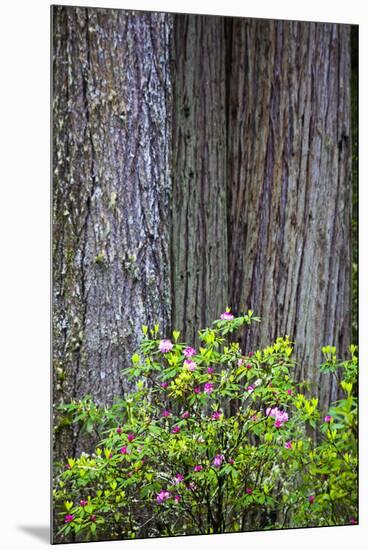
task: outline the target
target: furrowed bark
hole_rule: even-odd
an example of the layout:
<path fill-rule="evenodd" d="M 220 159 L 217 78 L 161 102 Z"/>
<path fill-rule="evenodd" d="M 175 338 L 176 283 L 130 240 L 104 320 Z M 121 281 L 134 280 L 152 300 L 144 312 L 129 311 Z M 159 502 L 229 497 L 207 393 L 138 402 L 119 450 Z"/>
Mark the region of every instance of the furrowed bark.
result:
<path fill-rule="evenodd" d="M 262 324 L 244 335 L 243 344 L 246 351 L 266 345 L 276 337 L 288 334 L 296 342 L 296 353 L 300 366 L 296 377 L 311 381 L 313 393 L 318 391 L 322 403 L 327 404 L 337 397 L 337 383 L 329 376 L 320 374 L 318 365 L 321 361 L 320 348 L 324 345 L 336 345 L 340 355 L 345 356 L 351 335 L 351 252 L 350 248 L 351 194 L 350 65 L 349 25 L 234 19 L 231 31 L 231 68 L 229 100 L 228 162 L 230 214 L 229 252 L 230 302 L 235 309 L 253 308 L 262 318 Z"/>
<path fill-rule="evenodd" d="M 136 350 L 143 324 L 159 323 L 163 332 L 170 326 L 171 302 L 169 248 L 169 203 L 171 188 L 171 84 L 169 68 L 169 43 L 173 20 L 169 14 L 125 12 L 118 10 L 90 9 L 57 6 L 53 12 L 53 165 L 53 306 L 54 404 L 91 394 L 96 403 L 106 404 L 128 389 L 128 382 L 121 377 L 120 370 L 129 365 L 132 353 Z M 60 437 L 56 442 L 57 456 L 64 455 L 71 449 Z"/>
<path fill-rule="evenodd" d="M 172 325 L 182 331 L 182 337 L 194 343 L 198 329 L 203 328 L 217 318 L 227 304 L 228 294 L 227 257 L 226 184 L 226 105 L 225 82 L 225 41 L 223 18 L 189 15 L 180 15 L 175 17 L 173 44 L 173 125 L 173 184 L 171 250 L 173 300 Z"/>

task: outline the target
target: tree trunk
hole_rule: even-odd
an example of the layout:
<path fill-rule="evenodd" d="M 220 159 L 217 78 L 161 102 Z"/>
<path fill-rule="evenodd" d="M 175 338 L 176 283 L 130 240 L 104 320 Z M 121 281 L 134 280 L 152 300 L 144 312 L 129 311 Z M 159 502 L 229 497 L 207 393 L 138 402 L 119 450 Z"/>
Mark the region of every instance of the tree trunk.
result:
<path fill-rule="evenodd" d="M 227 304 L 228 295 L 227 258 L 226 150 L 225 39 L 223 18 L 191 15 L 177 15 L 175 19 L 173 45 L 173 183 L 171 250 L 173 299 L 172 325 L 182 331 L 182 337 L 195 344 L 198 328 L 203 328 L 219 315 Z"/>
<path fill-rule="evenodd" d="M 298 378 L 307 378 L 325 405 L 337 396 L 336 382 L 319 372 L 322 345 L 337 345 L 340 354 L 345 355 L 351 336 L 351 262 L 350 239 L 351 208 L 350 56 L 349 25 L 235 19 L 231 26 L 231 69 L 229 99 L 229 208 L 230 216 L 229 251 L 230 303 L 235 308 L 251 308 L 262 316 L 262 324 L 245 335 L 243 343 L 247 351 L 267 344 L 275 338 L 287 334 L 295 341 L 297 356 L 301 366 L 297 374 Z"/>
<path fill-rule="evenodd" d="M 171 312 L 169 244 L 169 202 L 171 187 L 170 165 L 171 159 L 171 87 L 169 67 L 169 47 L 172 19 L 169 14 L 124 12 L 118 10 L 90 9 L 56 6 L 53 10 L 53 267 L 53 304 L 54 404 L 90 394 L 97 403 L 111 403 L 114 396 L 121 394 L 128 388 L 119 371 L 129 365 L 131 356 L 136 349 L 142 325 L 160 322 L 164 332 L 169 325 Z M 66 454 L 70 448 L 64 441 L 58 447 L 57 454 Z"/>

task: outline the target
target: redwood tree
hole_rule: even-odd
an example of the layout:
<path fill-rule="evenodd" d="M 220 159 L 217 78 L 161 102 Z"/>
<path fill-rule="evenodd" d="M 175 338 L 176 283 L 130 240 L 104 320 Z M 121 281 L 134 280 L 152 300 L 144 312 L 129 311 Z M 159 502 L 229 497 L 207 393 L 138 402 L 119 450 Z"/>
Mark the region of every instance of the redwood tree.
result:
<path fill-rule="evenodd" d="M 350 25 L 233 19 L 229 36 L 231 46 L 229 62 L 231 66 L 229 100 L 228 160 L 230 219 L 229 250 L 229 281 L 230 303 L 236 308 L 251 307 L 264 319 L 260 329 L 244 335 L 243 343 L 246 350 L 265 345 L 276 337 L 287 334 L 295 341 L 298 359 L 300 363 L 299 378 L 307 378 L 319 391 L 322 402 L 327 403 L 336 397 L 336 382 L 318 371 L 322 345 L 336 345 L 341 354 L 345 354 L 350 341 L 351 331 L 351 141 L 350 118 Z"/>

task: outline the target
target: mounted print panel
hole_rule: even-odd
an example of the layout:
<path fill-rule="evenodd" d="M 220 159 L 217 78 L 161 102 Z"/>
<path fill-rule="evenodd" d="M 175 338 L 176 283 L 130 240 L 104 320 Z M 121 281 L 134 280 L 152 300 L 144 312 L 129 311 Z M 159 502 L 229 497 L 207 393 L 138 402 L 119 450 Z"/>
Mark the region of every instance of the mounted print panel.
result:
<path fill-rule="evenodd" d="M 357 524 L 357 477 L 357 233 L 358 176 L 357 161 L 358 27 L 353 25 L 61 6 L 52 6 L 53 382 L 53 478 L 52 543 L 60 543 L 226 533 Z"/>

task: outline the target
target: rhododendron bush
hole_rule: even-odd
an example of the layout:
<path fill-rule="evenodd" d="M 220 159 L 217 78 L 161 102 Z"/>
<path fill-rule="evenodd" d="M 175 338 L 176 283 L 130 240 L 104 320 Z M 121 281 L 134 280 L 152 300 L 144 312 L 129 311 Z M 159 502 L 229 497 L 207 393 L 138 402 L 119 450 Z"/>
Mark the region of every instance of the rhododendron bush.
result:
<path fill-rule="evenodd" d="M 58 469 L 54 487 L 59 540 L 86 540 L 215 533 L 266 529 L 348 524 L 357 522 L 357 459 L 356 346 L 350 346 L 350 361 L 339 362 L 334 347 L 323 348 L 325 360 L 321 368 L 334 373 L 340 384 L 342 398 L 327 411 L 322 411 L 308 384 L 293 382 L 293 347 L 288 337 L 282 338 L 263 350 L 241 350 L 236 340 L 236 331 L 247 330 L 251 324 L 260 320 L 251 312 L 235 318 L 228 309 L 209 328 L 199 332 L 200 344 L 197 349 L 180 341 L 180 334 L 175 330 L 171 338 L 160 338 L 158 325 L 151 330 L 144 326 L 140 351 L 132 357 L 132 366 L 124 371 L 136 390 L 108 407 L 99 407 L 89 398 L 62 406 L 64 414 L 100 441 L 94 452 L 72 457 Z"/>

